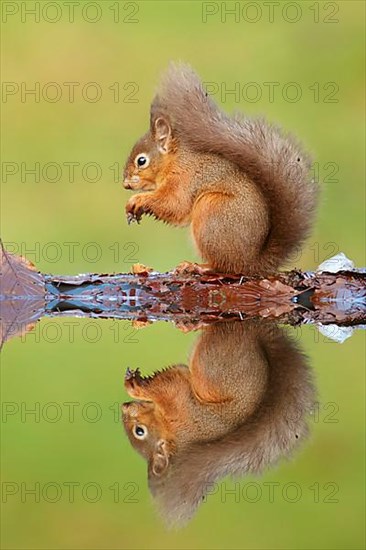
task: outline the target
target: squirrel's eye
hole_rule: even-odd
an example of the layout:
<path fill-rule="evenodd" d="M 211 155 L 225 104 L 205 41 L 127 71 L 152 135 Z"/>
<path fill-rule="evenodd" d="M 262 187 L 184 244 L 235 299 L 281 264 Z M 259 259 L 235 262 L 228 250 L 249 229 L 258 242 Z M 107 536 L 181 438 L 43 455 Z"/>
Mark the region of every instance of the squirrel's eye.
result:
<path fill-rule="evenodd" d="M 140 168 L 146 168 L 149 164 L 149 157 L 145 154 L 140 154 L 136 157 L 135 162 L 136 166 Z"/>
<path fill-rule="evenodd" d="M 139 439 L 144 439 L 147 435 L 148 432 L 147 431 L 146 427 L 145 427 L 141 425 L 136 425 L 135 427 L 134 425 L 133 432 L 134 436 Z"/>

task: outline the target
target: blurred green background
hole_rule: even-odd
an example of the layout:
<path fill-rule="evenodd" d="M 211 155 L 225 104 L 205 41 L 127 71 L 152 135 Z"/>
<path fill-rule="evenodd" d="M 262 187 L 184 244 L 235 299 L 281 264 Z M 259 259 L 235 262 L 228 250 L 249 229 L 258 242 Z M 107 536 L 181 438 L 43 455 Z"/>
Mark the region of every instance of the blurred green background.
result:
<path fill-rule="evenodd" d="M 314 155 L 316 173 L 324 193 L 314 233 L 294 264 L 310 270 L 332 254 L 343 250 L 359 266 L 364 265 L 364 2 L 279 2 L 272 20 L 268 4 L 260 2 L 79 2 L 72 17 L 68 2 L 39 3 L 40 19 L 25 10 L 34 8 L 35 2 L 2 2 L 2 68 L 3 78 L 2 119 L 2 214 L 1 235 L 10 250 L 27 255 L 44 272 L 62 273 L 127 271 L 136 260 L 164 271 L 184 259 L 196 258 L 187 232 L 145 218 L 140 226 L 127 227 L 123 209 L 129 193 L 121 189 L 119 174 L 132 143 L 147 129 L 149 106 L 159 75 L 171 59 L 187 61 L 219 91 L 215 96 L 226 110 L 241 109 L 252 114 L 265 114 L 299 136 Z M 131 449 L 115 414 L 125 396 L 121 377 L 127 365 L 141 367 L 146 373 L 186 359 L 196 335 L 184 335 L 165 323 L 134 333 L 128 324 L 72 319 L 52 321 L 45 319 L 23 339 L 9 341 L 2 353 L 1 387 L 3 405 L 15 413 L 2 419 L 2 483 L 15 482 L 20 490 L 2 503 L 2 548 L 259 548 L 364 548 L 364 335 L 360 332 L 341 346 L 331 342 L 308 327 L 302 330 L 302 342 L 315 370 L 321 402 L 337 404 L 336 424 L 327 422 L 324 408 L 318 422 L 312 422 L 312 438 L 294 460 L 282 464 L 255 482 L 299 483 L 303 494 L 297 503 L 288 502 L 280 495 L 271 504 L 263 487 L 263 496 L 257 503 L 222 501 L 219 493 L 206 502 L 190 525 L 181 531 L 167 532 L 157 518 L 147 491 L 145 464 Z M 22 494 L 21 482 L 28 488 L 37 483 L 53 482 L 64 488 L 60 500 L 54 503 Z M 21 410 L 56 402 L 61 408 L 61 418 L 56 423 L 19 414 Z M 101 499 L 94 503 L 83 500 L 80 488 L 91 481 L 102 487 Z M 83 406 L 96 401 L 101 418 L 96 422 L 88 421 Z M 69 503 L 65 482 L 78 482 L 73 503 Z M 329 482 L 337 485 L 336 503 L 328 503 Z M 75 402 L 75 421 L 70 423 L 65 402 Z M 25 172 L 39 162 L 40 178 Z M 241 99 L 224 92 L 226 87 L 241 92 Z M 318 503 L 311 488 L 317 482 L 320 488 Z M 127 498 L 134 489 L 138 485 L 134 503 Z M 269 94 L 269 83 L 274 83 L 274 97 Z M 24 94 L 33 87 L 37 95 Z M 73 85 L 74 101 L 68 99 Z M 74 179 L 68 175 L 74 165 Z M 115 503 L 117 485 L 121 491 Z"/>

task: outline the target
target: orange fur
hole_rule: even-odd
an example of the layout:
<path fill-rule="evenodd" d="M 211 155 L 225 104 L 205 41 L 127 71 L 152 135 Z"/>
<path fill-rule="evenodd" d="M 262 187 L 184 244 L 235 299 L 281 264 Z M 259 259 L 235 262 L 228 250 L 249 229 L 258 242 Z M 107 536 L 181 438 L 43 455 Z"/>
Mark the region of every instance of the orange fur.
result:
<path fill-rule="evenodd" d="M 123 422 L 131 444 L 147 461 L 150 488 L 168 522 L 183 522 L 188 520 L 212 484 L 228 474 L 236 475 L 259 472 L 290 453 L 307 435 L 307 414 L 313 406 L 315 393 L 306 359 L 284 331 L 265 322 L 246 321 L 241 323 L 226 322 L 206 327 L 199 338 L 189 363 L 189 368 L 183 365 L 175 365 L 148 378 L 142 378 L 139 372 L 128 371 L 125 384 L 126 390 L 135 401 L 123 405 Z M 140 439 L 133 434 L 137 426 L 145 430 L 144 438 Z"/>
<path fill-rule="evenodd" d="M 192 224 L 192 232 L 198 251 L 214 270 L 222 272 L 265 275 L 279 268 L 299 246 L 310 231 L 317 201 L 318 188 L 315 182 L 309 178 L 310 160 L 296 141 L 265 121 L 236 116 L 230 117 L 221 111 L 205 92 L 197 75 L 186 65 L 172 65 L 165 75 L 151 107 L 150 130 L 133 147 L 125 166 L 124 183 L 126 188 L 141 191 L 127 202 L 126 211 L 129 221 L 140 220 L 143 215 L 151 215 L 170 224 L 181 226 Z M 144 166 L 138 166 L 137 159 L 141 154 L 148 158 Z"/>

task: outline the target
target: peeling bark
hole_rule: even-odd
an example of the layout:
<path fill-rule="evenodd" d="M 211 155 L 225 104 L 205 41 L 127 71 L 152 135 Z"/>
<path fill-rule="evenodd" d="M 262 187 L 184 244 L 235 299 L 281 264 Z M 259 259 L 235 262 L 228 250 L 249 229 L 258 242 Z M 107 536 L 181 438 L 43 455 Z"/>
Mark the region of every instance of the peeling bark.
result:
<path fill-rule="evenodd" d="M 263 317 L 294 325 L 311 322 L 344 326 L 366 324 L 366 274 L 360 271 L 318 272 L 312 273 L 295 270 L 279 273 L 267 278 L 250 278 L 238 275 L 228 275 L 216 273 L 188 274 L 172 272 L 164 273 L 152 272 L 139 265 L 136 274 L 85 274 L 73 276 L 44 275 L 36 271 L 35 267 L 25 259 L 12 255 L 1 249 L 1 278 L 0 289 L 2 340 L 21 333 L 43 316 L 71 316 L 101 318 L 131 319 L 137 327 L 156 320 L 173 321 L 183 329 L 188 330 L 223 319 L 241 320 L 254 317 Z"/>

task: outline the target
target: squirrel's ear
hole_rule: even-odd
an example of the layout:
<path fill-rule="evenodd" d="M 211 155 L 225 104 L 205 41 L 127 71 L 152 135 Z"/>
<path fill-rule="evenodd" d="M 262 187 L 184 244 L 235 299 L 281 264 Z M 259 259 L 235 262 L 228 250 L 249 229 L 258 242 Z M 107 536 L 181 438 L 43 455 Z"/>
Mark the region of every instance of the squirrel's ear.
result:
<path fill-rule="evenodd" d="M 160 152 L 164 154 L 168 153 L 170 149 L 171 139 L 171 128 L 168 120 L 163 117 L 158 117 L 155 121 L 153 127 L 153 132 L 154 138 L 158 146 Z"/>
<path fill-rule="evenodd" d="M 169 464 L 169 455 L 167 450 L 165 440 L 160 439 L 157 443 L 153 456 L 151 463 L 151 471 L 155 476 L 159 476 L 163 474 Z"/>

